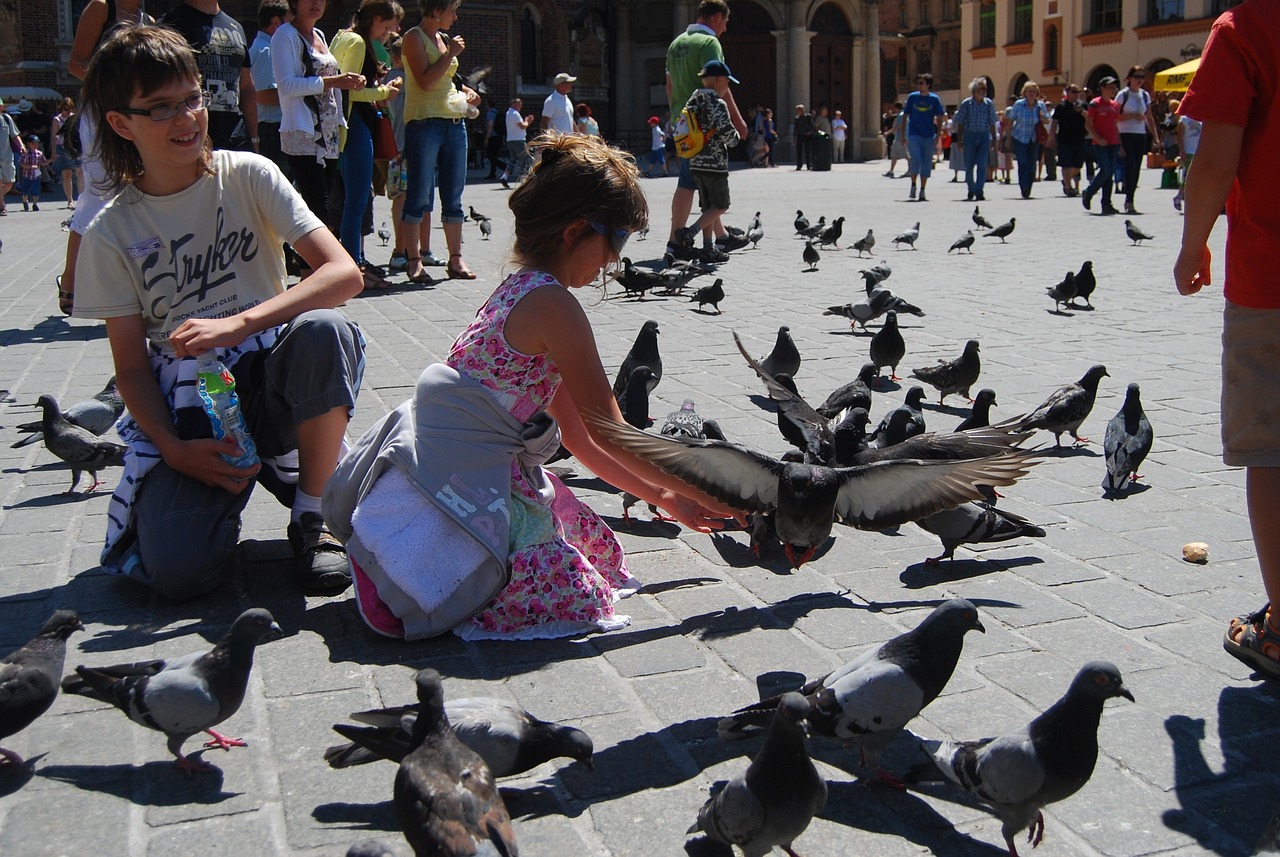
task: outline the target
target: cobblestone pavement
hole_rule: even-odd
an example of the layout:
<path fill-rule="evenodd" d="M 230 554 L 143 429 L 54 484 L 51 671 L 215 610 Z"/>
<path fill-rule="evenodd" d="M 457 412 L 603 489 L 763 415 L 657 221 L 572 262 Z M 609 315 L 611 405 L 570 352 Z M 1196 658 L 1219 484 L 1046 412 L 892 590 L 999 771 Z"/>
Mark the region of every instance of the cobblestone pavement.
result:
<path fill-rule="evenodd" d="M 753 374 L 734 351 L 731 329 L 761 355 L 787 323 L 805 359 L 797 383 L 813 401 L 851 378 L 866 357 L 868 339 L 821 310 L 862 293 L 854 251 L 824 252 L 816 273 L 803 273 L 793 213 L 846 217 L 844 245 L 874 228 L 894 289 L 929 313 L 903 319 L 908 368 L 955 356 L 968 337 L 982 340 L 982 385 L 997 390 L 1001 418 L 1024 412 L 1097 361 L 1110 369 L 1083 432 L 1099 441 L 1129 382 L 1138 381 L 1157 437 L 1142 490 L 1121 501 L 1102 500 L 1099 444 L 1053 452 L 1001 502 L 1046 527 L 1047 537 L 958 552 L 955 562 L 927 568 L 938 542 L 911 524 L 890 535 L 841 528 L 814 561 L 791 573 L 779 556 L 756 563 L 741 532 L 704 536 L 646 520 L 622 527 L 619 499 L 585 473 L 571 481 L 619 531 L 644 592 L 624 603 L 630 627 L 576 641 L 470 645 L 451 637 L 407 646 L 377 639 L 360 624 L 349 596 L 306 599 L 288 580 L 287 514 L 259 491 L 245 513 L 240 580 L 196 604 L 169 604 L 96 568 L 109 491 L 67 497 L 68 471 L 41 446 L 9 449 L 36 396 L 52 392 L 66 405 L 93 394 L 112 371 L 103 326 L 56 315 L 53 282 L 65 246 L 58 203 L 0 220 L 0 345 L 11 404 L 0 405 L 0 652 L 24 642 L 55 607 L 79 609 L 88 631 L 72 638 L 67 667 L 175 655 L 208 645 L 248 605 L 269 607 L 287 636 L 260 649 L 247 700 L 225 731 L 248 739 L 248 749 L 203 753 L 221 773 L 189 778 L 174 770 L 161 738 L 101 705 L 68 696 L 7 745 L 37 762 L 34 777 L 0 770 L 0 855 L 340 855 L 351 842 L 382 835 L 408 853 L 391 813 L 392 764 L 333 772 L 320 758 L 347 712 L 412 699 L 412 670 L 429 664 L 443 673 L 449 695 L 495 694 L 586 729 L 596 741 L 596 770 L 548 764 L 505 785 L 523 855 L 677 855 L 711 784 L 740 772 L 758 743 L 724 744 L 714 736 L 715 718 L 803 676 L 816 676 L 915 623 L 939 600 L 961 595 L 977 603 L 989 632 L 971 636 L 947 691 L 911 727 L 918 735 L 975 738 L 1020 725 L 1058 697 L 1082 662 L 1101 657 L 1117 663 L 1138 702 L 1109 703 L 1101 724 L 1099 765 L 1087 788 L 1049 810 L 1042 855 L 1249 854 L 1279 801 L 1280 694 L 1221 651 L 1226 620 L 1260 604 L 1260 586 L 1244 509 L 1243 474 L 1220 463 L 1217 427 L 1220 290 L 1182 300 L 1170 283 L 1181 223 L 1156 172 L 1143 172 L 1138 222 L 1155 240 L 1131 247 L 1120 218 L 1090 215 L 1048 181 L 1022 202 L 1015 186 L 991 185 L 982 211 L 993 223 L 1018 218 L 1009 243 L 978 237 L 972 256 L 945 253 L 971 224 L 962 186 L 935 172 L 928 204 L 907 203 L 907 182 L 881 177 L 884 164 L 840 165 L 831 173 L 757 170 L 733 173 L 733 224 L 762 209 L 767 237 L 726 264 L 723 315 L 703 314 L 682 298 L 622 299 L 582 290 L 606 367 L 616 367 L 645 318 L 660 321 L 665 373 L 651 410 L 659 417 L 689 397 L 731 437 L 778 454 L 784 450 Z M 498 184 L 473 184 L 465 201 L 495 219 L 493 241 L 467 226 L 467 257 L 483 278 L 362 295 L 345 307 L 369 338 L 367 375 L 351 431 L 357 435 L 408 395 L 421 369 L 441 356 L 503 274 L 512 218 Z M 856 753 L 813 742 L 831 788 L 827 808 L 796 844 L 806 855 L 1004 854 L 998 821 L 980 806 L 939 788 L 897 793 L 856 784 Z M 1043 290 L 1090 258 L 1097 273 L 1096 311 L 1055 315 Z M 634 259 L 660 256 L 673 179 L 647 180 L 656 228 L 627 247 Z M 925 411 L 931 428 L 950 429 L 963 414 L 956 397 Z M 1211 545 L 1208 565 L 1184 564 L 1180 546 L 1199 539 Z M 886 752 L 886 766 L 898 770 L 918 757 L 906 738 Z M 917 251 L 894 251 L 890 239 L 919 219 Z M 897 391 L 874 397 L 873 418 L 901 400 Z M 1224 224 L 1212 245 L 1221 259 Z M 389 254 L 372 239 L 371 259 Z M 374 220 L 390 219 L 383 199 Z"/>

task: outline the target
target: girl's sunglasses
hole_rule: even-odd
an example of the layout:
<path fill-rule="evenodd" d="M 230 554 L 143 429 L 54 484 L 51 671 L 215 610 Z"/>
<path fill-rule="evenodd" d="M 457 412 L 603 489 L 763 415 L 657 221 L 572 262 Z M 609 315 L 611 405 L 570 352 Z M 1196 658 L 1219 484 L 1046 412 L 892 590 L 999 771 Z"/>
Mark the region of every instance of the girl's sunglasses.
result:
<path fill-rule="evenodd" d="M 599 235 L 608 237 L 612 251 L 616 254 L 620 254 L 627 241 L 632 233 L 629 229 L 615 229 L 611 230 L 602 223 L 592 221 L 588 224 Z"/>

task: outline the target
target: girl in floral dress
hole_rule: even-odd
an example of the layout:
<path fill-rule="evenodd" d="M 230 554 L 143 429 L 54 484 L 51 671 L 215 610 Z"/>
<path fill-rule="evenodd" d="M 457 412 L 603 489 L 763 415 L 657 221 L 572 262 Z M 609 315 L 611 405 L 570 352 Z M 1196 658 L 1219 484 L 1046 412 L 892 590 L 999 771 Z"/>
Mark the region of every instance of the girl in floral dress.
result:
<path fill-rule="evenodd" d="M 522 267 L 499 286 L 451 348 L 446 364 L 489 390 L 516 422 L 526 422 L 543 410 L 558 423 L 562 442 L 583 465 L 611 484 L 665 510 L 683 524 L 705 533 L 739 513 L 612 445 L 584 415 L 622 423 L 585 311 L 569 290 L 591 284 L 608 265 L 616 264 L 628 235 L 647 223 L 647 207 L 633 160 L 596 137 L 550 135 L 534 147 L 534 171 L 509 198 L 515 221 L 514 261 Z M 628 572 L 621 546 L 608 526 L 555 477 L 540 470 L 554 488 L 554 500 L 539 500 L 516 459 L 511 466 L 509 581 L 488 604 L 453 629 L 465 639 L 524 639 L 568 636 L 625 626 L 629 619 L 615 614 L 614 603 L 640 586 Z M 356 568 L 357 597 L 366 620 L 377 629 L 377 606 L 369 604 L 371 591 Z"/>

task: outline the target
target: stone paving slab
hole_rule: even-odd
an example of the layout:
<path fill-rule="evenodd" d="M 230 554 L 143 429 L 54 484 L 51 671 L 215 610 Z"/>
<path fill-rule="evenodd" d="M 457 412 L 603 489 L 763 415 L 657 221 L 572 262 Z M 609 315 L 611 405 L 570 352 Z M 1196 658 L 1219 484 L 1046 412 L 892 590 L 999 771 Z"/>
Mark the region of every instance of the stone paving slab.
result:
<path fill-rule="evenodd" d="M 66 239 L 55 210 L 0 220 L 0 345 L 4 353 L 0 423 L 0 652 L 20 645 L 55 607 L 78 608 L 89 629 L 71 640 L 68 666 L 132 661 L 206 648 L 244 607 L 269 607 L 287 636 L 260 649 L 247 701 L 225 730 L 249 739 L 249 748 L 202 753 L 220 772 L 190 779 L 172 770 L 162 737 L 134 726 L 107 705 L 70 697 L 4 745 L 37 760 L 34 776 L 0 769 L 0 855 L 79 854 L 89 825 L 98 855 L 339 855 L 353 842 L 376 836 L 397 842 L 389 762 L 334 772 L 320 758 L 347 712 L 411 700 L 413 670 L 429 665 L 443 673 L 448 696 L 492 694 L 584 728 L 595 738 L 597 771 L 556 761 L 503 785 L 525 856 L 684 854 L 685 831 L 714 784 L 740 773 L 760 742 L 723 743 L 714 722 L 733 709 L 817 676 L 913 624 L 942 599 L 960 595 L 978 603 L 988 634 L 971 634 L 951 685 L 911 728 L 921 736 L 977 737 L 1021 725 L 1059 697 L 1082 661 L 1104 657 L 1118 664 L 1138 702 L 1110 702 L 1102 720 L 1098 771 L 1081 793 L 1049 809 L 1042 856 L 1248 854 L 1280 800 L 1280 693 L 1220 650 L 1224 621 L 1261 602 L 1239 471 L 1220 462 L 1217 417 L 1221 292 L 1179 299 L 1168 280 L 1181 222 L 1148 172 L 1138 194 L 1151 244 L 1131 248 L 1120 220 L 1087 214 L 1044 182 L 1026 202 L 1010 187 L 989 185 L 983 213 L 994 222 L 1019 219 L 1008 244 L 980 238 L 972 258 L 944 252 L 971 224 L 960 186 L 935 178 L 927 205 L 905 201 L 906 183 L 880 178 L 880 163 L 816 173 L 735 171 L 733 224 L 761 209 L 767 237 L 726 264 L 723 315 L 702 314 L 684 297 L 618 298 L 619 288 L 580 291 L 607 369 L 617 366 L 646 318 L 659 320 L 665 373 L 650 408 L 658 419 L 689 397 L 733 439 L 778 455 L 784 448 L 761 388 L 731 342 L 736 329 L 751 353 L 763 355 L 786 323 L 805 358 L 796 383 L 812 401 L 854 377 L 871 336 L 822 311 L 862 296 L 859 269 L 882 259 L 894 268 L 887 285 L 928 313 L 904 318 L 903 379 L 873 396 L 874 419 L 896 406 L 912 383 L 909 370 L 955 355 L 968 337 L 982 341 L 983 378 L 998 393 L 997 419 L 1024 413 L 1098 361 L 1110 369 L 1081 433 L 1099 440 L 1129 381 L 1138 381 L 1157 436 L 1142 489 L 1119 501 L 1102 500 L 1099 446 L 1057 449 L 1044 433 L 1045 459 L 1003 502 L 1046 527 L 1046 538 L 958 549 L 955 562 L 925 566 L 938 541 L 910 524 L 886 535 L 839 528 L 810 564 L 793 572 L 778 553 L 755 559 L 742 533 L 692 534 L 644 514 L 624 525 L 619 498 L 584 470 L 568 482 L 619 531 L 632 571 L 647 587 L 621 606 L 632 626 L 584 640 L 467 644 L 452 636 L 407 646 L 373 637 L 357 618 L 349 595 L 307 599 L 289 583 L 284 512 L 260 491 L 246 509 L 236 581 L 196 604 L 171 604 L 95 568 L 110 487 L 65 497 L 70 474 L 39 445 L 10 449 L 38 394 L 54 393 L 65 406 L 96 393 L 112 366 L 102 325 L 57 316 L 52 282 Z M 350 432 L 358 435 L 411 393 L 420 369 L 442 356 L 504 271 L 512 221 L 499 186 L 472 184 L 466 200 L 495 219 L 492 242 L 466 227 L 468 259 L 482 278 L 359 296 L 345 306 L 369 339 L 366 379 Z M 1004 855 L 998 820 L 974 801 L 938 786 L 890 793 L 858 783 L 857 753 L 817 740 L 811 746 L 831 784 L 828 806 L 796 845 L 806 854 Z M 870 259 L 824 249 L 817 273 L 801 274 L 801 243 L 790 235 L 794 210 L 845 217 L 850 239 L 875 228 L 878 252 Z M 1053 314 L 1043 289 L 1090 257 L 1100 278 L 1094 310 Z M 636 261 L 660 257 L 672 179 L 647 181 L 655 229 L 626 248 Z M 967 413 L 959 398 L 926 397 L 929 429 L 948 430 Z M 904 735 L 883 756 L 898 771 L 921 758 L 914 739 Z M 1208 566 L 1183 564 L 1180 545 L 1196 539 L 1211 543 Z M 920 219 L 919 251 L 895 250 L 888 240 Z M 372 240 L 368 255 L 379 262 L 390 252 Z M 1221 260 L 1223 226 L 1211 244 Z M 374 220 L 390 217 L 379 199 Z"/>

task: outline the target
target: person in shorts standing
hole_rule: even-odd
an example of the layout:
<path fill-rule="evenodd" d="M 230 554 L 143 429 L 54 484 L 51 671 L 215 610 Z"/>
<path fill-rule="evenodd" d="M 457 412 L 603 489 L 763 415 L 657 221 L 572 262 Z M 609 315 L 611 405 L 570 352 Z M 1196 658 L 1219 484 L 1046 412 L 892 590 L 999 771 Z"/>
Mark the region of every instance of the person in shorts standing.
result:
<path fill-rule="evenodd" d="M 931 174 L 942 125 L 946 112 L 940 97 L 931 91 L 932 75 L 925 71 L 916 77 L 917 91 L 908 96 L 903 111 L 906 116 L 907 147 L 910 155 L 910 185 L 909 199 L 926 202 L 926 185 Z M 917 198 L 917 177 L 919 181 L 919 194 Z"/>
<path fill-rule="evenodd" d="M 1086 137 L 1085 120 L 1085 105 L 1079 84 L 1071 84 L 1064 90 L 1062 99 L 1054 109 L 1051 136 L 1057 140 L 1058 161 L 1064 195 L 1073 198 L 1079 194 L 1080 172 L 1084 162 L 1084 146 Z"/>
<path fill-rule="evenodd" d="M 689 167 L 698 187 L 700 218 L 685 231 L 693 238 L 701 231 L 704 251 L 715 252 L 714 242 L 728 235 L 722 223 L 722 216 L 730 207 L 728 164 L 727 151 L 741 140 L 741 132 L 732 121 L 724 97 L 731 83 L 739 83 L 725 63 L 715 60 L 706 64 L 701 71 L 703 87 L 693 92 L 685 108 L 696 115 L 705 140 L 702 150 L 689 159 Z"/>
<path fill-rule="evenodd" d="M 662 123 L 658 116 L 651 116 L 648 121 L 651 132 L 651 146 L 648 159 L 646 174 L 655 178 L 659 167 L 663 176 L 668 175 L 665 153 L 666 141 L 666 134 L 662 127 Z"/>

